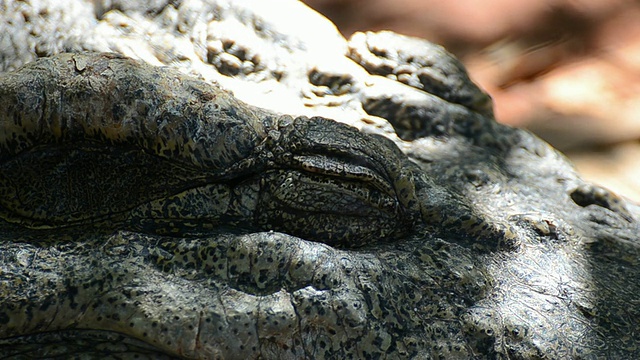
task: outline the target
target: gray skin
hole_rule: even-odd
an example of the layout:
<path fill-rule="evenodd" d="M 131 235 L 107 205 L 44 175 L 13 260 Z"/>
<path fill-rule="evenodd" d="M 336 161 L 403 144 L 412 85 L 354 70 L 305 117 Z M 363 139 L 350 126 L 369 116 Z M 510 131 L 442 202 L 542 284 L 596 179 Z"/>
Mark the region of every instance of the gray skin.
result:
<path fill-rule="evenodd" d="M 244 104 L 216 86 L 165 68 L 160 69 L 112 55 L 63 55 L 33 64 L 0 78 L 0 207 L 0 352 L 1 358 L 284 358 L 636 358 L 640 356 L 640 252 L 638 207 L 599 187 L 584 183 L 563 156 L 529 133 L 495 124 L 487 97 L 470 82 L 462 67 L 438 46 L 388 33 L 358 35 L 351 40 L 349 57 L 372 75 L 364 87 L 358 75 L 323 71 L 309 72 L 309 81 L 318 99 L 355 99 L 366 113 L 387 120 L 396 132 L 387 139 L 364 133 L 377 131 L 362 124 L 360 132 L 331 120 L 283 115 Z M 231 70 L 215 56 L 210 61 L 220 72 Z"/>
<path fill-rule="evenodd" d="M 497 127 L 510 148 L 490 148 L 435 137 L 437 149 L 422 144 L 406 157 L 392 142 L 326 119 L 280 116 L 241 103 L 221 89 L 168 69 L 156 68 L 113 55 L 69 54 L 36 62 L 0 78 L 3 136 L 1 174 L 3 231 L 0 348 L 5 355 L 51 357 L 81 354 L 95 357 L 147 355 L 183 358 L 508 357 L 631 357 L 637 354 L 638 224 L 623 202 L 605 190 L 583 184 L 557 171 L 563 160 L 553 151 L 523 131 Z M 546 187 L 530 186 L 532 176 Z"/>

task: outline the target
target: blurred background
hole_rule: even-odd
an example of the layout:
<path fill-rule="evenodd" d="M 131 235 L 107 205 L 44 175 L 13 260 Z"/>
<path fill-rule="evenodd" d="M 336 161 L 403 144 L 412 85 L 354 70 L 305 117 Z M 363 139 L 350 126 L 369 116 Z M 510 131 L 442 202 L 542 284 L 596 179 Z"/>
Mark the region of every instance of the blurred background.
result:
<path fill-rule="evenodd" d="M 640 203 L 640 0 L 543 0 L 533 1 L 511 0 L 457 0 L 453 1 L 421 0 L 304 0 L 307 4 L 333 21 L 347 39 L 355 31 L 388 30 L 419 37 L 441 44 L 461 59 L 468 69 L 473 79 L 494 98 L 496 119 L 505 124 L 529 129 L 569 156 L 584 177 Z"/>

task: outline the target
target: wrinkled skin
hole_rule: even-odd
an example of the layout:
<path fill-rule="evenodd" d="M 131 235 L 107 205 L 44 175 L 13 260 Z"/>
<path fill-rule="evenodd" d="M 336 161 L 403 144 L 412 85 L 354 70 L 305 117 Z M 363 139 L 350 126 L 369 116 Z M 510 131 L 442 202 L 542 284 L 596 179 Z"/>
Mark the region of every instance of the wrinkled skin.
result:
<path fill-rule="evenodd" d="M 0 354 L 7 358 L 68 357 L 81 354 L 89 358 L 259 358 L 634 358 L 640 356 L 640 246 L 638 238 L 638 207 L 599 187 L 583 183 L 563 157 L 531 134 L 494 123 L 484 97 L 465 77 L 442 77 L 446 96 L 441 88 L 424 86 L 425 61 L 404 64 L 403 44 L 421 44 L 402 37 L 396 53 L 384 36 L 369 35 L 367 47 L 388 46 L 386 67 L 401 68 L 408 77 L 372 78 L 373 86 L 353 90 L 365 110 L 391 122 L 400 138 L 389 136 L 397 145 L 327 120 L 298 120 L 303 128 L 328 129 L 324 138 L 342 148 L 347 135 L 359 149 L 377 149 L 363 168 L 344 166 L 348 171 L 337 176 L 325 167 L 350 158 L 329 156 L 328 148 L 305 155 L 334 161 L 312 162 L 314 171 L 295 162 L 280 163 L 277 168 L 310 178 L 335 180 L 306 188 L 324 196 L 323 204 L 341 200 L 345 183 L 361 188 L 371 185 L 365 169 L 380 175 L 374 187 L 394 190 L 405 225 L 381 222 L 380 229 L 393 229 L 364 239 L 343 233 L 333 241 L 324 233 L 294 234 L 305 227 L 268 216 L 266 222 L 244 227 L 244 222 L 220 220 L 213 228 L 199 227 L 192 234 L 187 222 L 168 234 L 166 223 L 155 221 L 143 229 L 131 229 L 130 214 L 122 221 L 96 220 L 93 212 L 68 227 L 60 226 L 79 217 L 64 212 L 49 224 L 50 212 L 37 217 L 29 208 L 18 214 L 15 198 L 3 198 L 0 262 Z M 242 104 L 214 86 L 223 107 L 232 102 L 241 108 L 239 124 L 253 124 L 275 114 Z M 6 152 L 16 147 L 4 146 L 2 156 L 4 195 L 13 176 L 45 170 L 13 167 L 21 154 Z M 183 174 L 187 182 L 206 173 L 207 183 L 220 181 L 222 167 L 195 161 Z M 129 214 L 143 204 L 172 197 L 159 189 L 154 195 L 114 207 Z M 336 90 L 336 78 L 322 75 L 313 76 L 313 86 Z M 140 176 L 134 186 L 153 190 L 157 178 Z M 139 64 L 132 73 L 141 78 L 159 70 Z M 451 60 L 437 49 L 431 50 L 447 70 Z M 177 86 L 172 97 L 152 100 L 163 103 L 186 94 Z M 173 154 L 157 163 L 174 165 L 181 156 Z M 373 74 L 376 63 L 353 58 Z M 177 203 L 192 214 L 197 212 L 191 201 Z M 250 137 L 251 131 L 242 130 L 231 144 Z M 255 173 L 258 177 L 274 165 L 266 161 Z M 365 195 L 365 205 L 375 209 L 380 205 Z M 41 148 L 52 149 L 68 143 L 66 139 Z M 303 148 L 308 150 L 318 138 L 311 135 Z M 292 177 L 294 187 L 305 188 L 299 177 Z M 279 232 L 262 231 L 271 225 L 282 226 Z M 409 186 L 414 189 L 406 199 L 400 193 Z M 44 194 L 60 194 L 60 189 L 53 186 Z M 108 137 L 108 149 L 120 146 Z M 126 182 L 135 173 L 130 170 L 121 179 Z M 338 230 L 353 223 L 333 223 Z M 141 139 L 141 132 L 135 130 L 133 140 Z M 256 167 L 237 166 L 239 172 Z M 42 145 L 43 136 L 31 141 Z M 87 207 L 100 213 L 104 207 Z M 0 81 L 6 90 L 7 76 Z M 285 146 L 285 154 L 296 147 Z"/>
<path fill-rule="evenodd" d="M 386 138 L 361 133 L 347 126 L 321 118 L 278 116 L 239 102 L 218 87 L 185 76 L 174 70 L 149 67 L 114 55 L 69 54 L 50 59 L 42 59 L 0 79 L 0 104 L 5 110 L 0 127 L 1 190 L 0 211 L 5 220 L 31 228 L 56 229 L 90 224 L 166 233 L 182 234 L 199 230 L 206 231 L 225 225 L 237 225 L 244 229 L 279 230 L 330 244 L 358 245 L 401 232 L 413 223 L 419 211 L 411 172 L 402 153 Z M 51 189 L 51 184 L 65 184 Z"/>

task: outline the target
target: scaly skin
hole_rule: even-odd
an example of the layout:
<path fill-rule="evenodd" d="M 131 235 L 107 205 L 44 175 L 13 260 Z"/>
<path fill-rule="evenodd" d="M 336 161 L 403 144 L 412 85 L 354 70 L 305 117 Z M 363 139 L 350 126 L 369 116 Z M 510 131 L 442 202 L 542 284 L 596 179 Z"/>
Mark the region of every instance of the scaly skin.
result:
<path fill-rule="evenodd" d="M 635 284 L 628 279 L 637 279 L 637 223 L 621 202 L 602 189 L 561 185 L 543 191 L 561 199 L 580 199 L 573 216 L 565 213 L 567 204 L 532 204 L 529 199 L 542 197 L 537 187 L 517 184 L 519 160 L 511 161 L 496 151 L 474 154 L 474 144 L 449 144 L 458 155 L 434 163 L 427 158 L 438 154 L 416 146 L 409 162 L 394 144 L 328 120 L 281 117 L 241 104 L 220 89 L 165 69 L 159 69 L 111 55 L 74 54 L 43 60 L 0 79 L 5 127 L 16 125 L 13 114 L 23 114 L 22 130 L 18 138 L 32 143 L 4 146 L 2 169 L 3 217 L 2 266 L 3 272 L 0 340 L 4 354 L 48 357 L 57 354 L 168 356 L 182 358 L 344 358 L 439 356 L 443 357 L 508 356 L 534 358 L 543 355 L 627 356 L 635 353 L 637 316 Z M 103 111 L 67 119 L 66 133 L 48 124 L 65 116 L 46 113 L 51 107 L 65 113 L 84 104 L 100 107 L 101 87 L 83 91 L 82 104 L 65 94 L 92 81 L 91 69 L 111 69 L 143 80 L 141 88 L 161 89 L 165 78 L 188 84 L 155 105 L 159 110 L 174 107 L 191 116 L 173 119 L 174 129 L 193 131 L 182 137 L 173 133 L 164 140 L 121 135 L 112 124 L 123 122 Z M 194 109 L 216 109 L 217 114 L 249 114 L 248 124 L 267 124 L 261 129 L 236 132 L 240 144 L 257 144 L 242 155 L 204 157 L 205 149 L 194 148 L 195 157 L 176 145 L 170 153 L 149 144 L 174 144 L 173 139 L 217 139 L 180 122 L 201 125 L 216 120 L 225 129 L 226 117 L 201 116 L 181 107 L 184 102 Z M 90 189 L 104 194 L 102 202 L 79 201 L 100 197 L 71 194 L 63 181 L 46 191 L 37 184 L 68 175 L 71 156 L 74 170 L 88 175 L 96 167 L 95 158 L 116 169 L 121 188 L 112 188 L 112 178 L 95 176 Z M 503 132 L 518 146 L 504 151 L 535 161 L 561 163 L 562 159 L 525 133 L 505 128 Z M 36 193 L 67 202 L 66 196 L 86 206 L 80 221 L 45 202 L 32 213 L 20 196 Z M 21 104 L 19 94 L 48 94 L 35 79 L 41 79 L 67 101 L 63 106 L 33 106 L 52 96 L 26 97 L 39 100 Z M 158 188 L 157 174 L 168 168 L 186 186 L 162 186 L 150 195 L 144 190 Z M 103 98 L 113 105 L 131 98 L 124 90 Z M 158 171 L 149 177 L 124 165 L 134 161 L 137 168 L 153 167 Z M 119 89 L 121 78 L 100 75 L 110 89 Z M 139 198 L 127 192 L 125 202 L 109 203 L 135 184 Z M 128 213 L 121 222 L 100 211 L 117 205 L 115 214 Z M 615 231 L 613 249 L 602 250 L 608 231 Z M 491 204 L 504 204 L 502 208 L 484 209 L 479 197 Z M 244 118 L 238 115 L 228 121 L 242 127 Z M 149 221 L 132 232 L 142 215 Z M 389 202 L 372 191 L 392 196 L 391 212 Z M 281 232 L 255 232 L 254 228 L 276 229 Z M 157 124 L 152 116 L 136 120 Z M 611 250 L 628 254 L 611 258 Z M 195 93 L 200 98 L 178 101 Z M 126 120 L 140 127 L 133 115 Z M 222 214 L 210 223 L 211 213 Z M 256 133 L 269 134 L 255 141 Z M 87 66 L 77 72 L 78 61 Z M 245 204 L 246 215 L 236 209 Z M 56 162 L 46 162 L 52 152 Z"/>
<path fill-rule="evenodd" d="M 3 96 L 2 203 L 4 208 L 0 236 L 0 357 L 5 358 L 297 358 L 639 358 L 640 260 L 638 207 L 599 187 L 584 183 L 560 154 L 526 132 L 501 126 L 493 121 L 487 96 L 470 83 L 461 66 L 447 52 L 423 41 L 388 33 L 357 35 L 344 47 L 361 68 L 332 46 L 341 44 L 310 41 L 309 35 L 330 33 L 316 17 L 303 18 L 304 29 L 292 29 L 243 3 L 209 0 L 156 4 L 162 11 L 127 2 L 100 10 L 94 22 L 72 17 L 37 23 L 58 14 L 58 2 L 45 3 L 46 12 L 29 3 L 0 2 L 0 21 L 17 13 L 8 41 L 20 50 L 0 60 L 10 66 L 34 54 L 32 36 L 39 55 L 65 48 L 122 51 L 152 64 L 171 63 L 207 79 L 215 78 L 251 104 L 269 105 L 271 112 L 247 106 L 217 87 L 186 77 L 168 89 L 160 86 L 141 100 L 155 104 L 147 109 L 165 109 L 181 104 L 190 111 L 172 113 L 171 124 L 195 124 L 166 133 L 88 124 L 111 114 L 144 113 L 145 107 L 130 106 L 139 98 L 109 88 L 110 99 L 95 95 L 92 109 L 80 96 L 60 104 L 80 111 L 73 122 L 83 125 L 74 135 L 98 138 L 80 147 L 43 126 L 44 116 L 26 120 L 28 111 L 38 115 L 42 94 L 23 87 L 8 92 L 35 96 L 15 101 Z M 237 137 L 208 137 L 222 141 L 218 151 L 194 155 L 208 147 L 180 147 L 215 131 L 193 131 L 214 118 L 191 117 L 214 103 L 225 109 L 234 104 L 236 117 L 215 117 L 235 126 Z M 228 203 L 234 188 L 238 197 L 268 193 L 249 223 L 221 216 L 216 221 L 193 221 Z M 317 227 L 326 211 L 350 212 L 347 195 L 361 200 L 376 234 L 363 236 L 343 229 L 359 228 L 355 217 L 335 216 L 328 232 Z M 128 82 L 161 85 L 172 71 L 139 64 L 130 68 Z M 53 173 L 35 154 L 74 160 L 83 172 Z M 396 144 L 329 120 L 300 117 L 300 100 L 312 113 L 349 123 L 368 133 L 382 133 Z M 40 27 L 57 24 L 82 37 L 50 41 Z M 60 73 L 40 74 L 32 85 L 59 88 Z M 21 192 L 45 200 L 42 212 L 33 212 L 39 201 L 17 203 L 14 195 Z M 392 210 L 364 189 L 374 189 L 394 200 L 401 212 Z M 89 211 L 73 212 L 55 201 L 61 194 Z M 87 61 L 44 60 L 87 72 Z M 38 125 L 27 129 L 18 128 L 8 108 L 22 102 L 24 111 L 17 114 L 17 124 Z M 273 43 L 269 46 L 248 40 L 246 29 Z M 295 116 L 276 115 L 281 97 Z M 194 50 L 208 49 L 202 64 L 189 51 L 190 40 Z M 19 155 L 12 140 L 37 146 Z M 103 75 L 122 89 L 119 71 Z M 147 145 L 157 142 L 174 150 L 164 154 Z M 203 179 L 197 186 L 166 188 L 163 183 L 193 184 Z M 148 113 L 132 124 L 150 127 Z M 80 1 L 65 5 L 70 12 L 88 4 Z M 267 95 L 255 91 L 273 79 Z M 32 180 L 48 177 L 54 180 L 41 186 Z M 294 197 L 312 193 L 315 203 Z M 210 160 L 228 161 L 229 170 Z M 166 211 L 173 211 L 174 222 L 166 220 Z M 30 19 L 30 26 L 20 26 L 20 19 Z M 78 181 L 93 172 L 98 178 Z M 3 75 L 2 89 L 12 83 Z M 94 205 L 96 200 L 118 211 Z M 273 226 L 281 231 L 262 231 Z"/>
<path fill-rule="evenodd" d="M 412 177 L 402 153 L 384 138 L 363 134 L 347 126 L 320 118 L 278 116 L 241 103 L 219 88 L 185 76 L 174 70 L 149 67 L 115 55 L 69 54 L 38 61 L 0 79 L 0 102 L 5 110 L 2 118 L 0 200 L 4 219 L 27 227 L 52 229 L 91 224 L 161 233 L 183 234 L 228 225 L 267 230 L 280 230 L 317 241 L 354 246 L 402 232 L 411 227 L 419 211 Z M 37 168 L 37 174 L 24 170 Z"/>

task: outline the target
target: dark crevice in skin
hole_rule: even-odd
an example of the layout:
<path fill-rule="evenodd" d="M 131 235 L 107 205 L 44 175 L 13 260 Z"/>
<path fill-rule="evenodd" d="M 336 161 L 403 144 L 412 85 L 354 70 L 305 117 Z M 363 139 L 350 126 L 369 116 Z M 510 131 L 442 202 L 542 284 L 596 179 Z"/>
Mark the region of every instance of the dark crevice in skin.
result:
<path fill-rule="evenodd" d="M 302 349 L 304 356 L 305 359 L 309 359 L 311 358 L 307 352 L 307 350 L 304 344 L 302 337 L 302 316 L 299 311 L 294 298 L 293 292 L 288 292 L 290 300 L 296 316 L 297 318 L 298 327 L 298 331 L 296 333 L 297 339 L 300 343 L 300 349 Z M 295 345 L 295 341 L 294 339 L 294 343 Z"/>
<path fill-rule="evenodd" d="M 68 222 L 62 226 L 51 224 L 36 225 L 36 228 L 31 230 L 35 233 L 47 233 L 47 228 L 52 227 L 56 228 L 60 232 L 66 232 L 72 234 L 75 232 L 81 233 L 87 227 L 86 222 L 91 220 L 91 225 L 89 225 L 92 229 L 103 228 L 104 233 L 108 233 L 119 229 L 124 229 L 142 231 L 152 234 L 166 234 L 165 231 L 158 227 L 158 224 L 150 223 L 150 227 L 142 227 L 138 225 L 131 224 L 129 220 L 116 221 L 117 218 L 126 216 L 126 211 L 119 214 L 109 214 L 105 215 L 101 218 L 96 218 L 88 220 L 81 220 L 76 223 Z M 235 232 L 248 232 L 261 229 L 259 225 L 251 225 L 251 222 L 247 223 L 246 219 L 222 216 L 219 221 L 220 225 L 214 227 L 220 230 L 236 228 Z M 199 220 L 195 219 L 188 222 L 196 223 L 201 222 L 204 227 L 200 230 L 196 227 L 184 227 L 176 231 L 172 231 L 172 236 L 200 236 L 211 232 L 210 226 L 206 223 L 210 220 L 204 219 Z M 251 180 L 260 174 L 246 174 L 246 176 L 226 181 L 221 184 L 232 185 L 238 185 Z M 320 214 L 329 214 L 325 211 L 321 212 L 301 209 L 298 213 L 302 216 L 307 216 L 315 213 Z M 286 227 L 284 228 L 276 223 L 272 223 L 269 228 L 261 230 L 280 229 L 286 232 Z M 194 187 L 187 187 L 179 189 L 177 193 L 198 188 L 199 186 Z M 345 247 L 352 247 L 347 243 L 337 243 L 333 245 Z M 184 220 L 175 217 L 176 225 Z M 406 233 L 409 231 L 405 228 L 401 233 Z M 400 237 L 400 234 L 393 236 L 396 238 Z M 173 220 L 167 217 L 166 221 Z M 37 229 L 41 226 L 45 227 L 42 229 Z M 336 216 L 342 213 L 336 212 Z M 368 243 L 373 241 L 368 239 Z M 334 177 L 326 177 L 331 179 Z M 293 210 L 290 206 L 289 210 Z M 96 225 L 102 223 L 104 225 Z"/>
<path fill-rule="evenodd" d="M 630 223 L 634 220 L 626 207 L 623 199 L 608 190 L 601 187 L 589 184 L 580 186 L 573 190 L 570 194 L 571 199 L 578 205 L 582 207 L 586 207 L 590 205 L 597 205 L 619 215 L 626 221 Z"/>
<path fill-rule="evenodd" d="M 36 334 L 28 334 L 16 337 L 0 339 L 0 354 L 3 359 L 69 359 L 80 354 L 92 359 L 105 358 L 109 356 L 123 356 L 134 359 L 137 355 L 141 358 L 149 357 L 160 360 L 179 360 L 185 358 L 172 356 L 161 349 L 125 334 L 119 332 L 88 329 L 71 329 L 48 332 L 40 332 Z M 33 348 L 32 344 L 37 344 L 37 348 Z M 4 352 L 7 345 L 11 346 Z"/>

